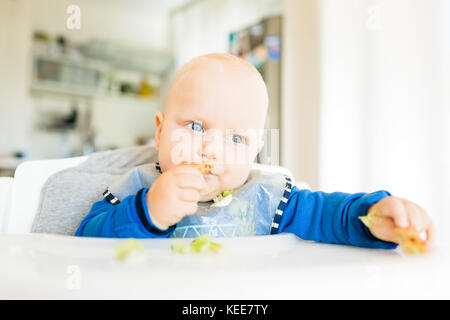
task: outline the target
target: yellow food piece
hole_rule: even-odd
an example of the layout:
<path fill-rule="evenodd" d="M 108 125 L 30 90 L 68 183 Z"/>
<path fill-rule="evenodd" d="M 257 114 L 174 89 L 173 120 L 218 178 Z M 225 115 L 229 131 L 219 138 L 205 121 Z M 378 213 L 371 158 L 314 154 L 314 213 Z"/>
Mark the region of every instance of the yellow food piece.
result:
<path fill-rule="evenodd" d="M 211 172 L 214 168 L 214 166 L 213 162 L 209 161 L 203 161 L 199 163 L 185 162 L 186 165 L 194 166 L 200 170 L 202 174 L 206 174 L 211 173 Z"/>
<path fill-rule="evenodd" d="M 398 236 L 399 236 L 400 240 L 400 245 L 403 251 L 408 254 L 418 254 L 427 252 L 426 242 L 420 238 L 417 232 L 412 228 L 396 228 L 395 231 Z"/>
<path fill-rule="evenodd" d="M 371 210 L 366 216 L 362 216 L 358 217 L 362 222 L 364 225 L 370 229 L 374 223 L 376 219 L 375 214 L 376 216 L 376 210 Z"/>

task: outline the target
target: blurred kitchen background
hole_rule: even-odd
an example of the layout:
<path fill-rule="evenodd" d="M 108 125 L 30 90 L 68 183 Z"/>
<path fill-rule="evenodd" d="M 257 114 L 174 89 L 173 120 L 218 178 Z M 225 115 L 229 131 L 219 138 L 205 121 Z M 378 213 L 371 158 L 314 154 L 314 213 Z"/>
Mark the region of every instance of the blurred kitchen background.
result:
<path fill-rule="evenodd" d="M 212 52 L 231 53 L 248 60 L 262 73 L 269 90 L 270 106 L 267 129 L 279 129 L 279 136 L 270 136 L 258 162 L 284 165 L 291 169 L 296 179 L 309 183 L 314 190 L 355 192 L 385 189 L 398 196 L 414 200 L 427 209 L 440 222 L 449 222 L 450 176 L 450 0 L 111 0 L 0 0 L 0 176 L 12 176 L 17 165 L 26 160 L 73 157 L 99 151 L 152 143 L 155 113 L 163 109 L 165 97 L 176 70 L 195 56 Z"/>

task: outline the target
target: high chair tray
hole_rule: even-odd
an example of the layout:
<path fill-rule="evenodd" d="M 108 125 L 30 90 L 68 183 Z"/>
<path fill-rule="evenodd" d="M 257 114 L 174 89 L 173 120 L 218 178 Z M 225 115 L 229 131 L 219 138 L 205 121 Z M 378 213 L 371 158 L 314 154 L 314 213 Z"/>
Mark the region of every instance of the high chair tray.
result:
<path fill-rule="evenodd" d="M 176 239 L 140 239 L 149 258 L 141 263 L 127 264 L 113 258 L 113 249 L 125 239 L 85 238 L 45 234 L 22 234 L 18 235 L 0 235 L 0 299 L 333 299 L 450 298 L 450 249 L 442 245 L 426 255 L 409 257 L 398 251 L 377 250 L 338 245 L 330 245 L 305 241 L 291 234 L 268 236 L 236 238 L 219 238 L 214 240 L 225 247 L 218 255 L 204 256 L 197 254 L 180 255 L 171 251 L 171 246 Z M 190 239 L 182 239 L 187 243 Z"/>

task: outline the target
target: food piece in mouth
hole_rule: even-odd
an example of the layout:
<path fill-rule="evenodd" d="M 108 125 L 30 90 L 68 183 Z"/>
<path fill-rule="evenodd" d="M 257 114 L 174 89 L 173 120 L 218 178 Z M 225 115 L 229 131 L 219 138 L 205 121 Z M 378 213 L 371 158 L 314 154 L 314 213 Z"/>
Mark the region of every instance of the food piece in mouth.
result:
<path fill-rule="evenodd" d="M 212 161 L 201 161 L 200 163 L 186 162 L 184 164 L 196 167 L 197 168 L 201 171 L 202 174 L 211 174 L 213 169 L 214 169 L 214 165 Z"/>

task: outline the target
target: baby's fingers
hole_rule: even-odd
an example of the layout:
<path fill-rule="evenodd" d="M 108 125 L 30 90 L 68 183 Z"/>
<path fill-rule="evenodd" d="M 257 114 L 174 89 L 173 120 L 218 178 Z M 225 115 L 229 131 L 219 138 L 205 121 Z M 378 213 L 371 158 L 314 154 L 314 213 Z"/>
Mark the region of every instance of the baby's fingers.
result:
<path fill-rule="evenodd" d="M 206 184 L 205 180 L 201 174 L 197 172 L 196 174 L 189 173 L 181 173 L 176 175 L 177 181 L 176 179 L 176 184 L 179 188 L 190 189 L 200 190 L 204 188 L 205 188 Z"/>
<path fill-rule="evenodd" d="M 393 219 L 396 226 L 400 228 L 408 228 L 409 224 L 408 214 L 405 206 L 402 200 L 398 198 L 394 197 L 387 197 L 379 202 L 376 207 L 377 213 L 380 217 L 389 217 Z"/>
<path fill-rule="evenodd" d="M 428 250 L 430 250 L 434 245 L 436 236 L 435 232 L 435 228 L 433 223 L 430 219 L 430 223 L 426 230 L 426 245 Z"/>
<path fill-rule="evenodd" d="M 416 232 L 421 233 L 427 230 L 431 222 L 431 220 L 424 209 L 414 203 L 410 202 L 411 201 L 404 200 L 404 206 L 406 209 L 408 214 L 408 218 L 410 226 L 412 226 Z"/>
<path fill-rule="evenodd" d="M 372 226 L 370 228 L 370 232 L 377 238 L 386 241 L 397 243 L 399 243 L 399 238 L 395 231 L 395 224 L 392 218 L 388 217 L 379 216 L 374 219 L 373 220 Z"/>
<path fill-rule="evenodd" d="M 200 193 L 198 191 L 191 189 L 180 189 L 178 192 L 178 198 L 183 201 L 188 202 L 198 202 L 200 197 Z"/>

